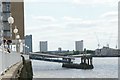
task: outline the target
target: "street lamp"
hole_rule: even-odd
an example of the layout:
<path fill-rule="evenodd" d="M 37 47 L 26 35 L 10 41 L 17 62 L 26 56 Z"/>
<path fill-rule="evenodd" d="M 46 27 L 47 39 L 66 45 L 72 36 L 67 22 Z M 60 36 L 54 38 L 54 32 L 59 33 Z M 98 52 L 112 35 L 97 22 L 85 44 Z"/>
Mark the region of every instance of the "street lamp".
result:
<path fill-rule="evenodd" d="M 11 15 L 11 14 L 10 12 L 10 18 L 9 16 L 8 21 L 11 25 L 12 24 L 14 23 L 14 19 Z"/>
<path fill-rule="evenodd" d="M 15 37 L 16 47 L 16 52 L 17 50 L 17 38 L 16 34 L 18 33 L 18 30 L 16 26 L 15 25 L 15 29 L 12 31 L 15 33 Z M 19 37 L 19 36 L 18 35 L 18 37 Z"/>
<path fill-rule="evenodd" d="M 23 40 L 19 39 L 19 52 L 21 52 L 21 49 L 22 41 Z"/>
<path fill-rule="evenodd" d="M 11 14 L 10 12 L 10 17 L 8 18 L 8 22 L 10 25 L 10 35 L 11 33 L 10 38 L 12 42 L 12 24 L 14 23 L 14 19 L 11 15 Z M 11 45 L 11 50 L 12 48 L 12 43 Z"/>
<path fill-rule="evenodd" d="M 20 35 L 16 35 L 16 39 L 19 39 L 20 37 Z"/>
<path fill-rule="evenodd" d="M 16 26 L 15 27 L 15 28 L 13 32 L 16 34 L 17 32 L 18 34 L 18 30 Z M 16 35 L 15 34 L 15 36 L 16 36 Z"/>
<path fill-rule="evenodd" d="M 16 35 L 16 39 L 19 40 L 20 39 L 20 35 Z M 19 49 L 18 45 L 18 41 L 16 47 L 17 53 L 18 51 L 18 47 Z"/>

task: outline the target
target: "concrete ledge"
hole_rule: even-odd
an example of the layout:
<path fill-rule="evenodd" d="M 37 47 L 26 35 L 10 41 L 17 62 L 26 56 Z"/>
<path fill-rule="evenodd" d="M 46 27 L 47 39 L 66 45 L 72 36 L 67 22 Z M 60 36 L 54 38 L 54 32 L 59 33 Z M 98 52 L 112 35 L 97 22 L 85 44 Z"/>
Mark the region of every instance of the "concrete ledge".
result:
<path fill-rule="evenodd" d="M 15 64 L 8 69 L 3 73 L 4 74 L 0 76 L 0 80 L 32 80 L 33 79 L 33 75 L 32 64 L 30 60 L 28 59 L 29 60 L 25 60 L 24 56 L 22 56 L 22 61 L 20 62 Z"/>
<path fill-rule="evenodd" d="M 11 67 L 6 71 L 4 73 L 1 77 L 0 75 L 1 79 L 2 80 L 12 80 L 10 79 L 15 78 L 20 77 L 18 75 L 20 72 L 20 68 L 21 70 L 23 66 L 22 62 L 20 62 L 16 64 Z"/>

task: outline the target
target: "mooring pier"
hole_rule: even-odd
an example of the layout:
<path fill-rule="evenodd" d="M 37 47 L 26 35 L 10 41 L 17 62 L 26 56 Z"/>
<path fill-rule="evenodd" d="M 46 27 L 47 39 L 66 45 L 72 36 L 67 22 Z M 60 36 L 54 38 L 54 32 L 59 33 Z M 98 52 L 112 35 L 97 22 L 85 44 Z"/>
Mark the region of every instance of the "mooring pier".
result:
<path fill-rule="evenodd" d="M 73 62 L 69 63 L 63 63 L 62 67 L 69 68 L 83 69 L 93 69 L 94 68 L 93 64 L 93 60 L 91 55 L 86 55 L 86 49 L 84 49 L 84 54 L 83 52 L 84 55 L 80 57 L 81 59 L 80 64 L 74 63 Z M 70 59 L 70 61 L 71 61 L 71 60 Z"/>
<path fill-rule="evenodd" d="M 69 68 L 84 69 L 93 69 L 94 68 L 93 65 L 92 60 L 92 56 L 87 54 L 86 51 L 86 49 L 84 49 L 84 53 L 78 56 L 79 57 L 75 56 L 66 56 L 56 55 L 45 53 L 46 54 L 42 53 L 32 53 L 28 55 L 30 55 L 30 59 L 37 60 L 41 60 L 51 62 L 56 62 L 64 64 L 61 66 L 64 67 Z M 81 63 L 77 64 L 73 62 L 75 59 L 76 58 L 81 58 L 80 62 Z"/>
<path fill-rule="evenodd" d="M 93 65 L 92 60 L 92 56 L 84 56 L 80 58 L 82 59 L 81 60 L 80 64 L 74 63 L 70 62 L 72 63 L 63 63 L 62 67 L 69 68 L 83 69 L 93 69 L 94 68 Z"/>

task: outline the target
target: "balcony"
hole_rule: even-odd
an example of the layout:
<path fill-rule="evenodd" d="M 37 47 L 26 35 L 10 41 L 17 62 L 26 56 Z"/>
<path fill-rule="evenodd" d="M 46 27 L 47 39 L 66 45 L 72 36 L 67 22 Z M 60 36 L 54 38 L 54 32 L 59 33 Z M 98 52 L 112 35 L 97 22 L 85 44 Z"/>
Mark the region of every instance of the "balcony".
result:
<path fill-rule="evenodd" d="M 3 11 L 3 13 L 10 13 L 10 11 Z"/>
<path fill-rule="evenodd" d="M 2 2 L 2 4 L 10 4 L 10 2 L 6 1 L 8 2 Z"/>
<path fill-rule="evenodd" d="M 6 20 L 1 20 L 6 23 L 7 22 L 9 21 Z"/>

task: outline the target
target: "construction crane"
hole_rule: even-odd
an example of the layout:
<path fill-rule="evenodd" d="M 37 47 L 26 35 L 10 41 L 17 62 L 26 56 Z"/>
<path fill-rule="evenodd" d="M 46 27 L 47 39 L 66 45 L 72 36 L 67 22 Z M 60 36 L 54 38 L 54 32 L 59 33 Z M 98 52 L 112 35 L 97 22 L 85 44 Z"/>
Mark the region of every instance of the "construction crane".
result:
<path fill-rule="evenodd" d="M 99 39 L 95 31 L 95 35 L 98 43 L 97 47 L 98 45 L 98 50 L 100 48 L 100 44 Z"/>
<path fill-rule="evenodd" d="M 116 40 L 116 44 L 115 48 L 118 49 L 118 39 Z"/>
<path fill-rule="evenodd" d="M 105 46 L 109 47 L 111 41 L 112 35 L 114 33 L 111 33 L 107 42 L 106 41 L 107 45 Z"/>

